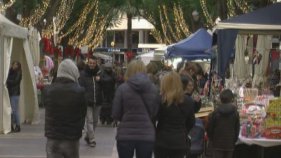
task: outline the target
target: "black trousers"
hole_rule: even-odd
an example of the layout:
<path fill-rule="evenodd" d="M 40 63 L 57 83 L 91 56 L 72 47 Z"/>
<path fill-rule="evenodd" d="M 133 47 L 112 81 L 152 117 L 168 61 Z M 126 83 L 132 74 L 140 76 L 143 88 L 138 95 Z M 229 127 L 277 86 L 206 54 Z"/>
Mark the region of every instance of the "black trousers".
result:
<path fill-rule="evenodd" d="M 233 151 L 229 151 L 217 150 L 213 150 L 213 158 L 233 158 Z"/>
<path fill-rule="evenodd" d="M 136 158 L 152 158 L 153 148 L 154 148 L 154 144 L 153 142 L 139 141 L 117 141 L 117 147 L 119 158 L 133 158 L 134 156 L 135 151 L 136 153 Z"/>
<path fill-rule="evenodd" d="M 158 147 L 156 147 L 155 150 L 155 158 L 184 158 L 184 155 L 185 157 L 187 151 L 186 150 L 178 149 L 170 149 Z"/>
<path fill-rule="evenodd" d="M 71 141 L 67 140 L 59 140 L 49 139 L 48 137 L 46 147 L 47 158 L 79 158 L 79 140 L 75 140 Z"/>

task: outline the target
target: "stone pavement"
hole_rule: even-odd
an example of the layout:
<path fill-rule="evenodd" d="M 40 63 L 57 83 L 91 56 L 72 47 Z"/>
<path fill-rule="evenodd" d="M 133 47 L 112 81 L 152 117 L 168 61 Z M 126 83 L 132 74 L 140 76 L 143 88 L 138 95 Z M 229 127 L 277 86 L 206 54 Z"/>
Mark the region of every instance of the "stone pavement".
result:
<path fill-rule="evenodd" d="M 46 156 L 45 151 L 45 147 L 46 139 L 44 136 L 44 109 L 40 109 L 40 123 L 36 125 L 21 125 L 22 131 L 19 133 L 13 133 L 5 135 L 0 135 L 0 158 L 45 158 Z M 115 145 L 115 131 L 116 131 L 113 127 L 109 126 L 98 126 L 96 136 L 97 145 L 94 149 L 86 145 L 85 141 L 82 138 L 80 141 L 80 158 L 117 158 L 117 153 Z"/>

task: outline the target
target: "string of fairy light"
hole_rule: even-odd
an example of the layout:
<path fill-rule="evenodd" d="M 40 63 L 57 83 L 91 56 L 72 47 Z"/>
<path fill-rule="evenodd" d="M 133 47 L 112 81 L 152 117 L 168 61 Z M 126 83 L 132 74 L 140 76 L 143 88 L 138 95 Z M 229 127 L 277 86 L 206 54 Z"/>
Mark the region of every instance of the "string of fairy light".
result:
<path fill-rule="evenodd" d="M 174 14 L 176 18 L 176 19 L 178 22 L 177 26 L 180 26 L 181 30 L 184 34 L 186 36 L 190 35 L 191 34 L 189 30 L 189 27 L 188 27 L 186 22 L 184 18 L 184 14 L 182 8 L 178 5 L 175 4 L 174 7 Z"/>
<path fill-rule="evenodd" d="M 249 8 L 247 2 L 243 0 L 234 0 L 235 4 L 237 5 L 239 9 L 241 9 L 243 13 L 247 13 L 249 10 Z"/>
<path fill-rule="evenodd" d="M 66 22 L 69 18 L 71 13 L 74 6 L 75 0 L 62 0 L 59 7 L 58 7 L 57 11 L 55 15 L 55 19 L 54 19 L 53 23 L 49 23 L 49 25 L 43 31 L 43 36 L 47 37 L 51 37 L 54 34 L 56 34 L 60 32 L 65 25 Z M 54 30 L 54 24 L 56 28 Z M 60 41 L 59 39 L 58 41 Z"/>
<path fill-rule="evenodd" d="M 0 6 L 0 12 L 2 12 L 9 8 L 10 7 L 15 3 L 15 0 L 10 0 L 9 2 L 5 4 Z"/>
<path fill-rule="evenodd" d="M 174 33 L 175 32 L 172 27 L 170 23 L 170 20 L 168 16 L 167 10 L 165 4 L 164 6 L 163 4 L 162 9 L 164 16 L 166 24 L 167 25 L 170 32 L 170 33 L 174 39 L 174 40 L 178 41 L 180 38 L 180 36 L 179 35 Z"/>
<path fill-rule="evenodd" d="M 158 11 L 159 9 L 160 20 L 161 24 L 164 37 L 165 44 L 166 43 L 168 43 L 169 44 L 173 42 L 171 41 L 169 36 L 167 36 L 167 29 L 165 24 L 164 23 L 162 12 L 160 6 L 157 8 L 159 8 Z"/>
<path fill-rule="evenodd" d="M 208 26 L 213 26 L 214 24 L 214 23 L 208 11 L 207 5 L 206 4 L 206 0 L 200 0 L 200 4 L 203 11 L 204 16 L 206 17 L 207 25 Z"/>
<path fill-rule="evenodd" d="M 158 43 L 165 43 L 163 39 L 162 38 L 160 31 L 155 28 L 152 30 L 151 31 L 151 35 L 155 38 Z M 147 16 L 146 14 L 147 19 L 150 23 L 155 24 L 155 20 L 152 16 L 151 14 L 147 13 L 146 12 Z"/>
<path fill-rule="evenodd" d="M 74 45 L 75 43 L 79 38 L 82 32 L 83 34 L 84 32 L 84 28 L 85 24 L 87 21 L 88 14 L 90 13 L 90 12 L 94 7 L 96 3 L 94 3 L 91 1 L 89 1 L 83 11 L 79 18 L 78 23 L 75 23 L 73 28 L 70 28 L 72 29 L 65 34 L 61 36 L 63 37 L 71 33 L 73 33 L 73 34 L 70 38 L 68 44 L 70 45 Z"/>
<path fill-rule="evenodd" d="M 33 26 L 41 20 L 41 18 L 45 13 L 49 5 L 51 0 L 43 0 L 42 5 L 41 5 L 30 14 L 32 16 L 22 18 L 20 22 L 21 27 L 22 26 L 25 26 L 26 27 L 30 25 Z"/>
<path fill-rule="evenodd" d="M 99 43 L 103 40 L 103 35 L 107 27 L 106 26 L 106 20 L 102 20 L 100 24 L 100 25 L 99 29 L 96 29 L 96 34 L 94 38 L 92 38 L 92 40 L 89 44 L 90 47 L 95 48 L 97 47 Z M 106 14 L 105 16 L 101 18 L 105 19 L 109 16 L 107 15 Z"/>
<path fill-rule="evenodd" d="M 95 13 L 91 16 L 93 17 L 91 22 L 87 30 L 87 32 L 91 32 L 89 33 L 87 33 L 84 38 L 77 43 L 78 46 L 79 44 L 79 46 L 88 44 L 93 35 L 93 34 L 95 31 L 96 28 L 97 30 L 97 19 L 99 12 L 99 1 L 97 0 L 95 0 L 94 8 L 92 9 L 94 12 Z"/>
<path fill-rule="evenodd" d="M 56 21 L 57 29 L 59 31 L 61 31 L 65 25 L 66 21 L 70 18 L 70 15 L 74 7 L 74 5 L 76 1 L 77 0 L 71 0 L 67 1 L 66 3 L 64 3 L 63 7 L 60 7 L 62 8 L 58 10 L 63 10 L 65 7 L 65 10 L 58 13 L 59 20 Z"/>
<path fill-rule="evenodd" d="M 50 36 L 57 32 L 62 34 L 58 34 L 58 38 L 61 39 L 68 36 L 69 40 L 68 44 L 77 46 L 88 45 L 94 47 L 98 45 L 103 39 L 104 32 L 106 31 L 106 26 L 109 16 L 107 15 L 100 15 L 99 10 L 99 0 L 94 0 L 88 1 L 86 5 L 82 9 L 82 13 L 78 16 L 78 20 L 63 33 L 60 31 L 65 27 L 66 23 L 69 19 L 74 6 L 76 0 L 61 0 L 60 5 L 57 10 L 55 16 L 58 20 L 54 21 L 56 27 L 54 31 L 54 24 L 48 23 L 48 26 L 44 28 L 44 33 Z M 177 41 L 191 34 L 188 24 L 185 19 L 184 13 L 182 8 L 179 4 L 175 4 L 171 7 L 166 5 L 162 5 L 158 6 L 158 10 L 160 22 L 159 30 L 155 29 L 151 31 L 151 33 L 159 43 L 165 43 L 169 44 L 175 41 Z M 42 4 L 32 12 L 30 17 L 23 17 L 19 23 L 23 26 L 27 26 L 37 24 L 42 18 L 46 12 L 51 0 L 42 0 Z M 248 12 L 249 8 L 247 2 L 242 0 L 227 0 L 228 17 L 235 15 L 235 9 L 238 8 L 244 13 Z M 199 0 L 204 15 L 206 20 L 207 26 L 210 27 L 214 25 L 214 21 L 209 12 L 206 4 L 207 0 Z M 9 0 L 11 1 L 0 7 L 1 10 L 10 7 L 16 0 Z M 152 16 L 148 16 L 148 20 L 156 24 L 156 22 Z M 86 21 L 90 19 L 90 22 Z M 87 24 L 87 28 L 84 26 Z M 84 33 L 86 29 L 87 33 Z"/>
<path fill-rule="evenodd" d="M 173 13 L 175 17 L 174 19 L 175 21 L 175 25 L 176 33 L 179 35 L 183 34 L 181 32 L 182 25 L 181 27 L 181 21 L 180 23 L 179 19 L 180 21 L 178 13 L 176 10 L 177 8 L 175 4 L 173 7 Z"/>
<path fill-rule="evenodd" d="M 231 17 L 236 15 L 235 10 L 234 1 L 232 0 L 227 0 L 228 15 L 228 17 Z"/>

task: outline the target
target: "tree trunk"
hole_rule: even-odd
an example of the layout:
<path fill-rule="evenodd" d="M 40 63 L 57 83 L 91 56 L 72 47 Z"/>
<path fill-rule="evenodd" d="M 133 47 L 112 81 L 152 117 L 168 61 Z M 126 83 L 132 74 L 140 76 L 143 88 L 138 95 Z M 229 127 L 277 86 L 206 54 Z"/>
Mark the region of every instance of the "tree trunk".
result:
<path fill-rule="evenodd" d="M 132 17 L 133 17 L 131 13 L 127 13 L 127 21 L 128 19 L 127 24 L 127 47 L 129 52 L 133 51 L 132 50 Z"/>
<path fill-rule="evenodd" d="M 227 19 L 227 0 L 217 0 L 217 7 L 218 15 L 222 20 Z"/>

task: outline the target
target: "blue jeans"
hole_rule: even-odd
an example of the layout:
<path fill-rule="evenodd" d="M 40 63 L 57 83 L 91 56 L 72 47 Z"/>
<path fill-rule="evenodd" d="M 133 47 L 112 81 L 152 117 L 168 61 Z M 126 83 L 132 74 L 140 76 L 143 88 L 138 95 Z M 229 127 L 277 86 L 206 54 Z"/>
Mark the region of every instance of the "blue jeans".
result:
<path fill-rule="evenodd" d="M 98 123 L 99 117 L 101 106 L 89 107 L 88 105 L 87 109 L 86 120 L 85 119 L 86 131 L 86 137 L 89 138 L 90 143 L 91 142 L 95 141 L 95 131 Z"/>
<path fill-rule="evenodd" d="M 117 147 L 119 158 L 133 158 L 134 156 L 135 150 L 136 152 L 136 158 L 152 158 L 153 148 L 154 148 L 154 144 L 153 142 L 139 141 L 117 141 Z"/>
<path fill-rule="evenodd" d="M 20 125 L 19 112 L 19 96 L 10 96 L 10 100 L 12 111 L 11 117 L 12 119 L 12 124 L 19 125 Z"/>
<path fill-rule="evenodd" d="M 47 158 L 79 158 L 79 140 L 59 140 L 51 139 L 47 138 L 47 142 L 46 147 Z"/>

